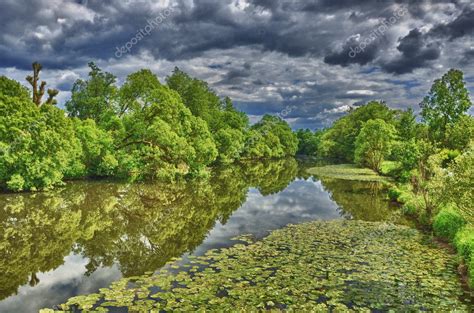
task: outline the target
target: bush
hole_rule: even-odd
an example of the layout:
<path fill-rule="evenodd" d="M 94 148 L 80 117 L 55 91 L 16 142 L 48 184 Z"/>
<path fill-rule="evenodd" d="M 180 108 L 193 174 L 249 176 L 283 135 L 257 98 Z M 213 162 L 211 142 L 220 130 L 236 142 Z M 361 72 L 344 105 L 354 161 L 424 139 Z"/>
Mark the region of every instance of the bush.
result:
<path fill-rule="evenodd" d="M 433 228 L 436 235 L 447 240 L 451 241 L 455 238 L 456 234 L 459 230 L 463 228 L 466 223 L 465 219 L 457 212 L 454 207 L 448 207 L 443 209 L 435 216 L 433 224 Z"/>
<path fill-rule="evenodd" d="M 458 252 L 464 259 L 468 267 L 469 273 L 469 279 L 471 288 L 474 288 L 474 227 L 470 225 L 463 227 L 463 229 L 457 233 L 454 240 L 454 244 Z"/>
<path fill-rule="evenodd" d="M 403 213 L 409 215 L 415 215 L 417 214 L 421 216 L 424 210 L 424 203 L 422 198 L 412 195 L 410 195 L 408 199 L 405 203 L 402 209 Z"/>
<path fill-rule="evenodd" d="M 19 192 L 24 190 L 25 181 L 23 177 L 21 175 L 15 174 L 13 175 L 12 175 L 10 179 L 7 183 L 7 185 L 8 189 L 12 191 Z"/>
<path fill-rule="evenodd" d="M 400 163 L 395 161 L 384 161 L 381 166 L 381 174 L 387 176 L 398 178 L 400 175 L 401 170 Z"/>
<path fill-rule="evenodd" d="M 397 187 L 393 187 L 388 190 L 388 196 L 391 201 L 398 201 L 399 197 L 402 195 L 402 191 L 400 191 Z"/>
<path fill-rule="evenodd" d="M 406 191 L 401 191 L 401 193 L 398 197 L 397 200 L 398 202 L 403 204 L 408 202 L 413 196 L 410 192 Z"/>
<path fill-rule="evenodd" d="M 457 233 L 454 240 L 454 244 L 459 254 L 466 260 L 472 260 L 474 257 L 474 227 L 470 225 L 463 227 L 463 229 Z"/>

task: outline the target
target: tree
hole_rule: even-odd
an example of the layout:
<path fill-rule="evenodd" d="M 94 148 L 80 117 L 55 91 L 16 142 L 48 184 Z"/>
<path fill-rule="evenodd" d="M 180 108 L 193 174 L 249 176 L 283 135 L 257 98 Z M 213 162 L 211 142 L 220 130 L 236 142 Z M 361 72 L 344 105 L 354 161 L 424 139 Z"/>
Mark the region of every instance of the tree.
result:
<path fill-rule="evenodd" d="M 470 142 L 474 140 L 474 118 L 469 115 L 461 115 L 457 122 L 456 122 L 447 126 L 446 133 L 446 144 L 447 148 L 451 149 L 455 149 L 461 151 L 467 148 Z"/>
<path fill-rule="evenodd" d="M 321 137 L 321 151 L 324 157 L 349 162 L 354 162 L 355 142 L 357 137 L 362 128 L 364 123 L 372 119 L 380 119 L 390 124 L 395 124 L 395 115 L 396 111 L 392 110 L 383 102 L 372 101 L 356 109 L 352 109 L 348 114 L 335 122 L 332 127 L 325 131 Z"/>
<path fill-rule="evenodd" d="M 219 97 L 214 91 L 210 89 L 207 83 L 199 79 L 193 78 L 176 67 L 171 76 L 167 77 L 166 81 L 168 86 L 179 94 L 183 102 L 193 115 L 202 119 L 206 122 L 218 149 L 218 161 L 225 163 L 229 163 L 234 161 L 241 155 L 245 142 L 245 137 L 248 127 L 249 122 L 246 114 L 236 110 L 232 103 L 231 99 L 227 97 L 222 100 Z"/>
<path fill-rule="evenodd" d="M 355 154 L 355 159 L 357 163 L 368 166 L 379 173 L 384 158 L 390 154 L 396 131 L 394 127 L 381 119 L 376 119 L 374 120 L 370 120 L 365 123 L 356 139 L 355 146 L 356 147 Z"/>
<path fill-rule="evenodd" d="M 55 105 L 58 102 L 54 98 L 58 95 L 59 91 L 55 89 L 47 89 L 48 97 L 46 102 L 42 104 L 42 98 L 45 92 L 45 88 L 47 84 L 46 82 L 42 81 L 39 84 L 39 74 L 42 69 L 42 65 L 37 62 L 32 63 L 33 71 L 33 76 L 27 76 L 26 79 L 32 87 L 32 98 L 33 102 L 38 106 L 45 104 Z"/>
<path fill-rule="evenodd" d="M 278 117 L 270 115 L 264 115 L 261 121 L 252 126 L 246 145 L 244 153 L 247 158 L 280 158 L 295 155 L 298 148 L 298 139 L 295 133 L 291 129 L 287 122 Z"/>
<path fill-rule="evenodd" d="M 397 115 L 397 120 L 395 124 L 399 138 L 403 140 L 410 140 L 416 137 L 418 128 L 417 126 L 416 117 L 414 114 L 413 109 L 409 108 L 408 110 L 400 112 L 398 116 Z"/>
<path fill-rule="evenodd" d="M 5 76 L 0 76 L 0 95 L 3 95 L 11 97 L 18 97 L 24 99 L 29 99 L 30 95 L 28 89 L 15 80 L 10 79 Z"/>
<path fill-rule="evenodd" d="M 39 107 L 29 99 L 0 95 L 0 187 L 15 191 L 45 189 L 61 183 L 64 176 L 82 170 L 79 160 L 81 153 L 81 147 L 74 135 L 71 121 L 66 118 L 63 111 L 53 106 L 43 106 Z"/>
<path fill-rule="evenodd" d="M 322 132 L 318 131 L 314 132 L 308 129 L 299 129 L 296 133 L 299 142 L 297 154 L 299 155 L 312 156 L 316 156 L 319 149 L 320 139 Z"/>
<path fill-rule="evenodd" d="M 85 120 L 74 118 L 73 121 L 75 134 L 82 146 L 82 150 L 81 161 L 84 166 L 84 171 L 75 175 L 79 177 L 85 176 L 96 177 L 100 177 L 115 176 L 118 165 L 118 161 L 115 155 L 115 143 L 111 133 L 98 127 L 94 120 L 89 119 Z"/>
<path fill-rule="evenodd" d="M 468 110 L 472 106 L 468 91 L 463 80 L 463 72 L 455 69 L 451 69 L 440 79 L 435 80 L 431 88 L 429 93 L 420 104 L 422 110 L 421 115 L 425 123 L 429 126 L 431 139 L 445 146 L 449 140 L 446 136 L 446 131 L 448 127 L 456 123 Z"/>
<path fill-rule="evenodd" d="M 128 109 L 124 111 L 122 118 L 124 128 L 122 133 L 117 139 L 117 148 L 121 162 L 122 173 L 134 179 L 157 178 L 174 179 L 177 175 L 194 174 L 198 173 L 215 160 L 217 155 L 216 146 L 206 124 L 201 118 L 193 116 L 188 108 L 183 104 L 179 95 L 168 87 L 160 84 L 155 75 L 145 69 L 129 76 L 120 93 L 124 97 L 119 100 L 121 108 L 127 105 Z"/>
<path fill-rule="evenodd" d="M 89 66 L 91 70 L 89 73 L 89 81 L 77 80 L 74 84 L 71 93 L 71 99 L 66 102 L 65 107 L 70 117 L 76 117 L 82 119 L 92 119 L 100 126 L 106 126 L 115 115 L 117 109 L 116 106 L 117 87 L 115 85 L 116 77 L 110 73 L 104 72 L 97 66 L 91 62 Z"/>

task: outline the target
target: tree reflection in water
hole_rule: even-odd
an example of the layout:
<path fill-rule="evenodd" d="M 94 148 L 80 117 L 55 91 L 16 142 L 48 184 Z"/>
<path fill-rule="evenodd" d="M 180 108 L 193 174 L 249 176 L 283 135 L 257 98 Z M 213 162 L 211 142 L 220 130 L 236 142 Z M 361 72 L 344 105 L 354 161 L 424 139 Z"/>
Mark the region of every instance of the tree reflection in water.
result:
<path fill-rule="evenodd" d="M 131 184 L 98 181 L 69 183 L 65 188 L 43 193 L 29 194 L 0 194 L 0 272 L 0 300 L 17 292 L 18 287 L 29 283 L 32 287 L 40 282 L 36 273 L 49 271 L 58 268 L 72 251 L 88 259 L 86 276 L 101 267 L 117 264 L 125 277 L 140 275 L 157 270 L 172 258 L 192 251 L 201 244 L 217 221 L 225 224 L 234 211 L 245 202 L 249 188 L 254 186 L 265 196 L 283 191 L 298 175 L 298 163 L 293 159 L 273 161 L 251 162 L 214 169 L 207 180 L 181 181 L 170 184 L 157 183 Z"/>

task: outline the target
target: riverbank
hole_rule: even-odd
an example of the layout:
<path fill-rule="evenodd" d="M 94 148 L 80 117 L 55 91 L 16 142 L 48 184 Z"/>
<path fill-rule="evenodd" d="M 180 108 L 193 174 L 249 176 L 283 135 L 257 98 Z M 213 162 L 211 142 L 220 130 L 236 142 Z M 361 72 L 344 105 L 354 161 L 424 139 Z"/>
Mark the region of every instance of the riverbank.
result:
<path fill-rule="evenodd" d="M 392 187 L 388 190 L 387 197 L 399 205 L 403 214 L 411 218 L 415 221 L 419 228 L 434 235 L 435 239 L 445 244 L 458 253 L 460 260 L 459 270 L 466 284 L 472 289 L 474 286 L 474 226 L 472 218 L 472 212 L 459 212 L 456 208 L 450 207 L 440 208 L 438 213 L 434 216 L 428 216 L 423 208 L 424 202 L 420 195 L 415 194 L 409 184 L 397 184 L 394 180 L 387 176 L 382 176 L 371 170 L 366 168 L 362 168 L 352 164 L 343 164 L 339 165 L 330 165 L 312 168 L 307 171 L 310 173 L 317 176 L 349 180 L 368 181 L 377 181 L 384 182 Z M 394 167 L 393 162 L 385 162 L 383 172 L 388 175 Z"/>
<path fill-rule="evenodd" d="M 461 302 L 462 290 L 455 273 L 456 264 L 448 253 L 427 242 L 424 235 L 410 227 L 360 221 L 334 221 L 328 222 L 316 221 L 287 227 L 272 232 L 269 236 L 260 241 L 255 242 L 247 237 L 241 237 L 239 243 L 229 248 L 208 251 L 205 256 L 183 262 L 179 260 L 168 264 L 167 268 L 151 276 L 123 279 L 95 294 L 72 298 L 59 308 L 65 311 L 77 308 L 85 310 L 95 309 L 126 308 L 139 311 L 154 309 L 171 311 L 176 310 L 198 310 L 245 311 L 258 309 L 263 310 L 416 310 L 447 310 L 470 311 L 469 304 Z M 189 268 L 185 271 L 175 270 L 181 267 Z M 53 310 L 43 310 L 42 313 L 53 312 Z"/>

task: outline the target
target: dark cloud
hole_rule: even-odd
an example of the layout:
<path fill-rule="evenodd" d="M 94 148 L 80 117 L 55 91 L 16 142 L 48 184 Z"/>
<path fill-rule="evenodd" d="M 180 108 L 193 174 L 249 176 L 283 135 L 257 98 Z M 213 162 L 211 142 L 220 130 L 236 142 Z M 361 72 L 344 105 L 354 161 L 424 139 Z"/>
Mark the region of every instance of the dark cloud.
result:
<path fill-rule="evenodd" d="M 294 127 L 305 126 L 323 127 L 342 114 L 348 107 L 360 104 L 375 96 L 385 98 L 397 108 L 416 101 L 430 88 L 426 77 L 435 78 L 453 66 L 464 70 L 467 77 L 473 77 L 474 7 L 470 0 L 443 1 L 439 0 L 398 0 L 392 1 L 370 0 L 219 0 L 55 0 L 53 6 L 49 0 L 3 0 L 0 4 L 0 74 L 6 74 L 23 81 L 34 60 L 44 64 L 44 75 L 50 85 L 60 89 L 62 99 L 66 99 L 74 79 L 87 75 L 86 63 L 94 61 L 118 76 L 120 81 L 132 71 L 145 67 L 151 68 L 164 78 L 176 65 L 206 81 L 221 94 L 233 97 L 241 109 L 257 116 L 267 113 L 277 114 L 288 107 L 292 107 L 288 115 Z M 374 38 L 372 32 L 402 9 L 407 12 Z M 152 30 L 138 40 L 138 33 L 150 26 L 150 21 L 156 22 Z M 127 52 L 117 57 L 117 50 L 136 39 Z"/>
<path fill-rule="evenodd" d="M 409 34 L 401 39 L 397 48 L 401 52 L 401 56 L 383 65 L 383 67 L 386 71 L 397 74 L 411 73 L 414 69 L 427 66 L 430 62 L 439 58 L 440 54 L 440 45 L 435 42 L 426 43 L 425 37 L 417 28 L 411 30 Z"/>
<path fill-rule="evenodd" d="M 474 32 L 474 9 L 470 7 L 466 7 L 452 22 L 435 26 L 428 35 L 442 37 L 446 37 L 452 40 L 458 38 L 466 36 L 473 36 Z"/>
<path fill-rule="evenodd" d="M 346 66 L 357 63 L 357 64 L 364 65 L 372 61 L 377 57 L 377 53 L 379 50 L 376 42 L 369 42 L 368 45 L 364 42 L 360 41 L 354 37 L 351 37 L 344 45 L 340 51 L 333 52 L 325 56 L 324 60 L 327 64 L 336 65 Z"/>

